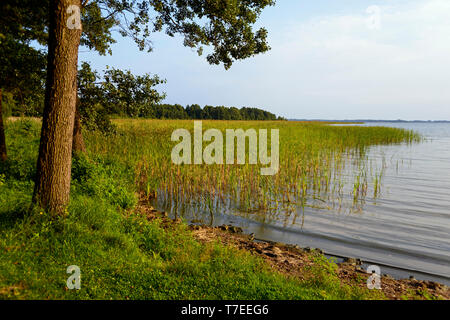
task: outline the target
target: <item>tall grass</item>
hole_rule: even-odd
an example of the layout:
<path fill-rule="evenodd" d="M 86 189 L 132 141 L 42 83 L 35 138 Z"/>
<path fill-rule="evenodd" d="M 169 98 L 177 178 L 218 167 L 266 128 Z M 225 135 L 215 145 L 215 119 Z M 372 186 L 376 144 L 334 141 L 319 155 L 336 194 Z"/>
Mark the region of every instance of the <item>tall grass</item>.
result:
<path fill-rule="evenodd" d="M 209 211 L 212 220 L 215 214 L 231 211 L 235 214 L 246 215 L 252 214 L 259 220 L 281 219 L 296 220 L 299 211 L 307 207 L 329 209 L 342 209 L 348 198 L 352 199 L 350 210 L 360 210 L 367 196 L 378 197 L 381 191 L 384 164 L 379 166 L 368 161 L 367 154 L 371 147 L 377 145 L 412 143 L 420 141 L 420 136 L 412 131 L 402 129 L 382 127 L 336 126 L 320 123 L 297 122 L 219 121 L 203 121 L 203 131 L 215 127 L 224 133 L 226 129 L 280 129 L 280 171 L 274 176 L 260 176 L 260 165 L 173 165 L 170 157 L 172 148 L 177 143 L 169 140 L 174 129 L 183 128 L 193 131 L 193 121 L 175 120 L 170 121 L 152 120 L 116 120 L 120 135 L 105 137 L 97 133 L 89 133 L 86 138 L 91 156 L 100 155 L 122 162 L 134 169 L 134 175 L 137 191 L 153 199 L 159 206 L 176 214 L 188 213 L 192 216 Z"/>

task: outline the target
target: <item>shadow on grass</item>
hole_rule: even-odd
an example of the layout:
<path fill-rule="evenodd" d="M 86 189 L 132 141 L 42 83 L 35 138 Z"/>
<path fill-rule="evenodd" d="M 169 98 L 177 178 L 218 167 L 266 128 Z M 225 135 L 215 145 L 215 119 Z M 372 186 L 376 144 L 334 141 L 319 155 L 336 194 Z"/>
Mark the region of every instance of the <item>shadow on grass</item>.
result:
<path fill-rule="evenodd" d="M 26 208 L 22 209 L 24 210 L 19 210 L 15 209 L 6 211 L 0 213 L 0 229 L 2 230 L 6 230 L 11 229 L 18 223 L 19 223 L 23 221 L 25 217 L 29 215 L 29 210 Z"/>

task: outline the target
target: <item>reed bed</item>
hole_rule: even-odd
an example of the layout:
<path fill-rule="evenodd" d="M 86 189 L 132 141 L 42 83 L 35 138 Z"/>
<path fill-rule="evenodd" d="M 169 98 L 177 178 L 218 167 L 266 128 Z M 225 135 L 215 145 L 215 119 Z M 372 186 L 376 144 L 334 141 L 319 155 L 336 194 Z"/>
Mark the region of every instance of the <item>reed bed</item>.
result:
<path fill-rule="evenodd" d="M 176 165 L 171 162 L 171 150 L 178 142 L 171 142 L 171 134 L 175 129 L 184 128 L 193 133 L 193 121 L 179 120 L 114 120 L 118 127 L 118 135 L 106 137 L 97 133 L 87 133 L 86 142 L 91 156 L 100 155 L 122 163 L 133 170 L 136 191 L 144 195 L 156 205 L 174 214 L 187 215 L 194 219 L 204 220 L 206 213 L 212 223 L 216 215 L 227 213 L 249 217 L 263 221 L 276 220 L 294 224 L 305 208 L 360 211 L 367 197 L 376 198 L 382 193 L 382 178 L 387 162 L 374 163 L 368 159 L 367 154 L 370 148 L 377 145 L 400 144 L 412 144 L 422 140 L 416 132 L 397 128 L 352 126 L 334 126 L 323 123 L 277 121 L 203 121 L 203 131 L 214 127 L 225 133 L 226 129 L 279 129 L 280 135 L 280 168 L 275 176 L 261 176 L 260 171 L 261 165 Z"/>

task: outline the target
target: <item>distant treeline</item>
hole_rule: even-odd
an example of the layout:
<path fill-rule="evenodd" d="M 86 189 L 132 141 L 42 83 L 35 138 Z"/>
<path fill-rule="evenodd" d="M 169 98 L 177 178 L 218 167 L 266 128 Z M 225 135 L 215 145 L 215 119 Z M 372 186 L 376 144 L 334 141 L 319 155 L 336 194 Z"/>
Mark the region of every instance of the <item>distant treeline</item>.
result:
<path fill-rule="evenodd" d="M 188 105 L 184 107 L 178 104 L 173 105 L 171 104 L 156 104 L 145 110 L 145 114 L 141 114 L 141 117 L 160 119 L 194 119 L 199 120 L 203 119 L 218 120 L 285 120 L 284 118 L 278 117 L 274 114 L 267 111 L 256 108 L 244 107 L 239 109 L 235 107 L 215 106 L 210 106 L 208 105 L 202 108 L 198 104 Z"/>
<path fill-rule="evenodd" d="M 91 68 L 88 62 L 83 62 L 78 72 L 78 99 L 77 109 L 84 128 L 90 130 L 99 130 L 107 132 L 114 130 L 109 117 L 132 118 L 167 119 L 180 119 L 243 120 L 287 120 L 272 113 L 257 108 L 247 107 L 240 108 L 221 106 L 206 106 L 202 108 L 197 104 L 188 105 L 184 107 L 178 104 L 165 104 L 161 102 L 166 98 L 166 94 L 157 90 L 157 86 L 167 81 L 156 75 L 145 74 L 141 75 L 133 75 L 131 71 L 112 68 L 108 68 L 101 74 Z M 39 117 L 43 115 L 45 74 L 43 70 L 39 75 L 38 81 L 28 88 L 26 84 L 18 85 L 14 89 L 2 90 L 3 96 L 2 105 L 3 113 L 7 116 L 28 116 Z M 41 57 L 41 69 L 44 69 L 45 59 Z"/>

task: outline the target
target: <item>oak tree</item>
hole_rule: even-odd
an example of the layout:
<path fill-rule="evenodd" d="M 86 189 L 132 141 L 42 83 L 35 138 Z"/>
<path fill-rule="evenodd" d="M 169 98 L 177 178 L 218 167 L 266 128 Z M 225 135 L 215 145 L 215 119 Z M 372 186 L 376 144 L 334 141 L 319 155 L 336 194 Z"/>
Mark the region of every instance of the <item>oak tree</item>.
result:
<path fill-rule="evenodd" d="M 48 53 L 46 87 L 44 108 L 36 178 L 33 199 L 36 204 L 54 213 L 63 213 L 69 201 L 72 154 L 73 133 L 77 91 L 77 74 L 78 50 L 82 33 L 79 12 L 81 5 L 81 0 L 50 0 L 49 12 Z"/>

